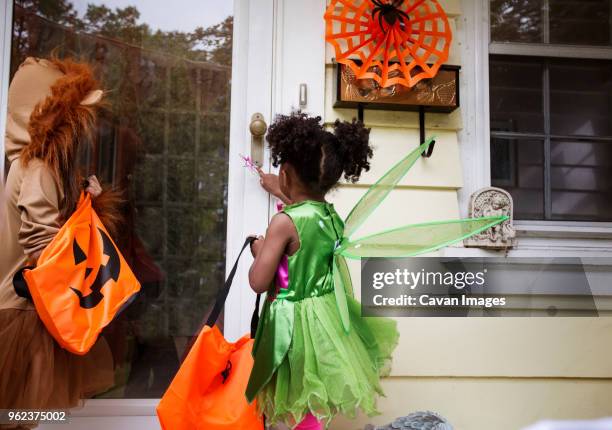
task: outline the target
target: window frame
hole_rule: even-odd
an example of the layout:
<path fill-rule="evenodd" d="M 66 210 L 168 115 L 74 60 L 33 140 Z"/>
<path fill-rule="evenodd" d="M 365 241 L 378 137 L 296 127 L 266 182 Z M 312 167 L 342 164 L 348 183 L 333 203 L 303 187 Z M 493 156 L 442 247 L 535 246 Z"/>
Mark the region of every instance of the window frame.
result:
<path fill-rule="evenodd" d="M 542 132 L 524 132 L 496 131 L 490 130 L 490 134 L 491 138 L 512 139 L 535 139 L 543 141 L 543 149 L 544 163 L 543 170 L 544 174 L 543 185 L 544 203 L 543 201 L 544 213 L 544 220 L 528 220 L 531 221 L 548 221 L 552 222 L 552 208 L 553 204 L 552 193 L 552 173 L 551 148 L 553 140 L 565 140 L 577 142 L 593 142 L 602 143 L 606 142 L 612 144 L 612 135 L 604 136 L 572 135 L 554 134 L 551 130 L 550 76 L 551 58 L 536 56 L 541 59 L 542 69 L 542 90 L 543 102 L 542 111 L 544 122 L 544 126 Z M 600 223 L 603 221 L 587 221 L 586 222 Z M 583 222 L 585 221 L 560 221 L 563 222 Z M 500 55 L 489 52 L 490 55 Z M 582 57 L 591 60 L 591 57 Z M 501 54 L 503 58 L 507 54 Z M 508 57 L 513 56 L 511 53 Z"/>
<path fill-rule="evenodd" d="M 464 128 L 458 133 L 461 144 L 461 159 L 464 172 L 464 187 L 457 193 L 462 215 L 466 216 L 471 194 L 481 188 L 491 186 L 490 157 L 491 132 L 490 125 L 489 86 L 489 54 L 597 59 L 612 60 L 612 46 L 607 47 L 567 45 L 528 44 L 505 42 L 490 42 L 490 0 L 461 0 L 463 15 L 456 37 L 461 40 L 462 76 L 462 113 Z M 612 255 L 612 222 L 583 221 L 523 220 L 513 220 L 518 238 L 518 246 L 509 252 L 507 256 L 524 256 L 535 255 L 545 250 L 556 255 L 589 256 L 597 255 L 608 256 Z M 452 248 L 448 250 L 453 256 L 496 255 L 494 251 Z"/>
<path fill-rule="evenodd" d="M 9 0 L 2 0 L 0 3 L 0 22 L 4 23 L 3 31 L 0 31 L 0 114 L 7 113 L 7 101 L 10 70 L 10 61 L 12 28 L 13 2 Z M 0 120 L 0 155 L 0 183 L 4 183 L 5 169 L 4 163 L 5 145 L 4 138 L 5 134 L 6 124 L 6 120 Z"/>
<path fill-rule="evenodd" d="M 605 136 L 555 135 L 551 133 L 550 88 L 550 73 L 551 59 L 558 58 L 570 58 L 596 60 L 612 60 L 612 46 L 550 44 L 550 15 L 544 12 L 550 10 L 550 0 L 543 0 L 542 28 L 543 34 L 543 41 L 538 43 L 534 42 L 525 43 L 507 42 L 492 42 L 490 22 L 490 1 L 486 1 L 488 45 L 488 56 L 492 55 L 505 56 L 537 57 L 543 60 L 542 81 L 544 127 L 542 133 L 520 133 L 497 131 L 490 131 L 490 138 L 497 137 L 506 139 L 519 138 L 538 139 L 543 141 L 544 165 L 544 178 L 543 182 L 544 200 L 544 220 L 517 220 L 517 222 L 528 224 L 539 223 L 580 223 L 590 225 L 597 225 L 606 224 L 606 222 L 594 221 L 552 221 L 551 150 L 551 142 L 556 139 L 564 139 L 576 141 L 607 142 L 612 142 L 612 136 Z"/>

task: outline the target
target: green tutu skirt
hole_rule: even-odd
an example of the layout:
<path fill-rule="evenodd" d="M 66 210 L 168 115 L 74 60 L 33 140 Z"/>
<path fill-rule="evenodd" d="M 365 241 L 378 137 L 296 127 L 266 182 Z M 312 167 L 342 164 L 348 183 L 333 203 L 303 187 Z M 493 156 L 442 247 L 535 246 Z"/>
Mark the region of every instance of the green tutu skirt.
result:
<path fill-rule="evenodd" d="M 258 407 L 270 424 L 281 422 L 293 427 L 309 412 L 328 423 L 337 413 L 353 417 L 359 408 L 368 415 L 377 415 L 376 398 L 384 395 L 379 378 L 389 374 L 392 353 L 397 344 L 399 337 L 395 321 L 388 318 L 361 317 L 360 303 L 347 296 L 351 323 L 349 334 L 344 331 L 333 293 L 295 302 L 294 325 L 290 348 L 273 376 L 257 395 Z"/>

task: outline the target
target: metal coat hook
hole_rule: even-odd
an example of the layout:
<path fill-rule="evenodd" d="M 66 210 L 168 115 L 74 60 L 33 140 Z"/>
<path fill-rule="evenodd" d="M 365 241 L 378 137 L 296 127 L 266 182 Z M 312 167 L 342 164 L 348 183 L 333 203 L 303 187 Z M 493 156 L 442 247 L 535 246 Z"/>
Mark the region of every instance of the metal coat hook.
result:
<path fill-rule="evenodd" d="M 419 106 L 419 122 L 420 140 L 420 144 L 424 143 L 426 139 L 425 134 L 425 110 L 424 106 Z M 358 103 L 358 120 L 364 124 L 364 103 Z M 427 151 L 422 153 L 422 157 L 426 158 L 430 158 L 433 152 L 435 144 L 435 140 L 432 141 L 427 150 Z"/>
<path fill-rule="evenodd" d="M 420 140 L 420 144 L 424 143 L 426 138 L 425 135 L 425 110 L 424 106 L 419 106 L 419 122 Z M 432 141 L 427 150 L 421 154 L 424 158 L 430 158 L 433 152 L 435 144 L 435 140 Z"/>

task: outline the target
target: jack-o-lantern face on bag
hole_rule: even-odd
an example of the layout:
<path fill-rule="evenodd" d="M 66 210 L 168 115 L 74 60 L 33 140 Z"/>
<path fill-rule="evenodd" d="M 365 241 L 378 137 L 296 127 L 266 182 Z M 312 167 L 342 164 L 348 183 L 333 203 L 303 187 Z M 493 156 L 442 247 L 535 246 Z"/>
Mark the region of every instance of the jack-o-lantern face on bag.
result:
<path fill-rule="evenodd" d="M 118 251 L 109 236 L 104 230 L 97 228 L 102 242 L 103 257 L 108 257 L 106 263 L 100 262 L 97 268 L 97 275 L 89 287 L 90 292 L 86 295 L 80 290 L 72 287 L 69 288 L 79 297 L 79 304 L 81 308 L 88 309 L 94 308 L 101 302 L 104 297 L 101 291 L 108 281 L 112 281 L 116 283 L 118 281 L 121 268 L 121 263 Z M 89 266 L 94 259 L 89 260 L 86 254 L 80 247 L 75 236 L 73 240 L 73 251 L 75 267 L 86 262 L 89 264 L 85 270 L 85 284 L 95 268 Z"/>
<path fill-rule="evenodd" d="M 75 212 L 64 225 L 53 240 L 43 251 L 34 269 L 23 270 L 23 276 L 37 311 L 45 326 L 62 347 L 70 351 L 79 354 L 84 354 L 93 346 L 100 332 L 133 297 L 140 289 L 139 283 L 93 209 L 89 195 L 82 197 Z"/>

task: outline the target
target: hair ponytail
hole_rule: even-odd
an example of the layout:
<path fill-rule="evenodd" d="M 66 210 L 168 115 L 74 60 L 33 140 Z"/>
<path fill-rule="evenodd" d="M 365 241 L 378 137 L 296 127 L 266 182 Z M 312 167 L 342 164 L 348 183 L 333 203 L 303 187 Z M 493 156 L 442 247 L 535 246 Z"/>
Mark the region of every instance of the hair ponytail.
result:
<path fill-rule="evenodd" d="M 370 129 L 364 127 L 362 122 L 353 119 L 351 122 L 336 120 L 334 124 L 334 133 L 326 132 L 326 138 L 323 142 L 319 184 L 321 189 L 326 191 L 332 188 L 343 175 L 346 180 L 354 183 L 358 180 L 363 170 L 368 171 L 370 167 L 369 160 L 373 155 L 369 140 Z"/>
<path fill-rule="evenodd" d="M 325 130 L 321 122 L 321 116 L 312 117 L 300 111 L 296 111 L 288 115 L 278 115 L 268 130 L 267 139 L 271 152 L 273 166 L 277 166 L 282 163 L 290 163 L 305 186 L 315 193 L 324 194 L 336 185 L 342 176 L 350 182 L 356 182 L 363 170 L 369 170 L 369 159 L 372 155 L 372 150 L 369 144 L 369 134 L 370 130 L 364 127 L 363 123 L 355 120 L 351 122 L 335 120 L 333 133 Z"/>

